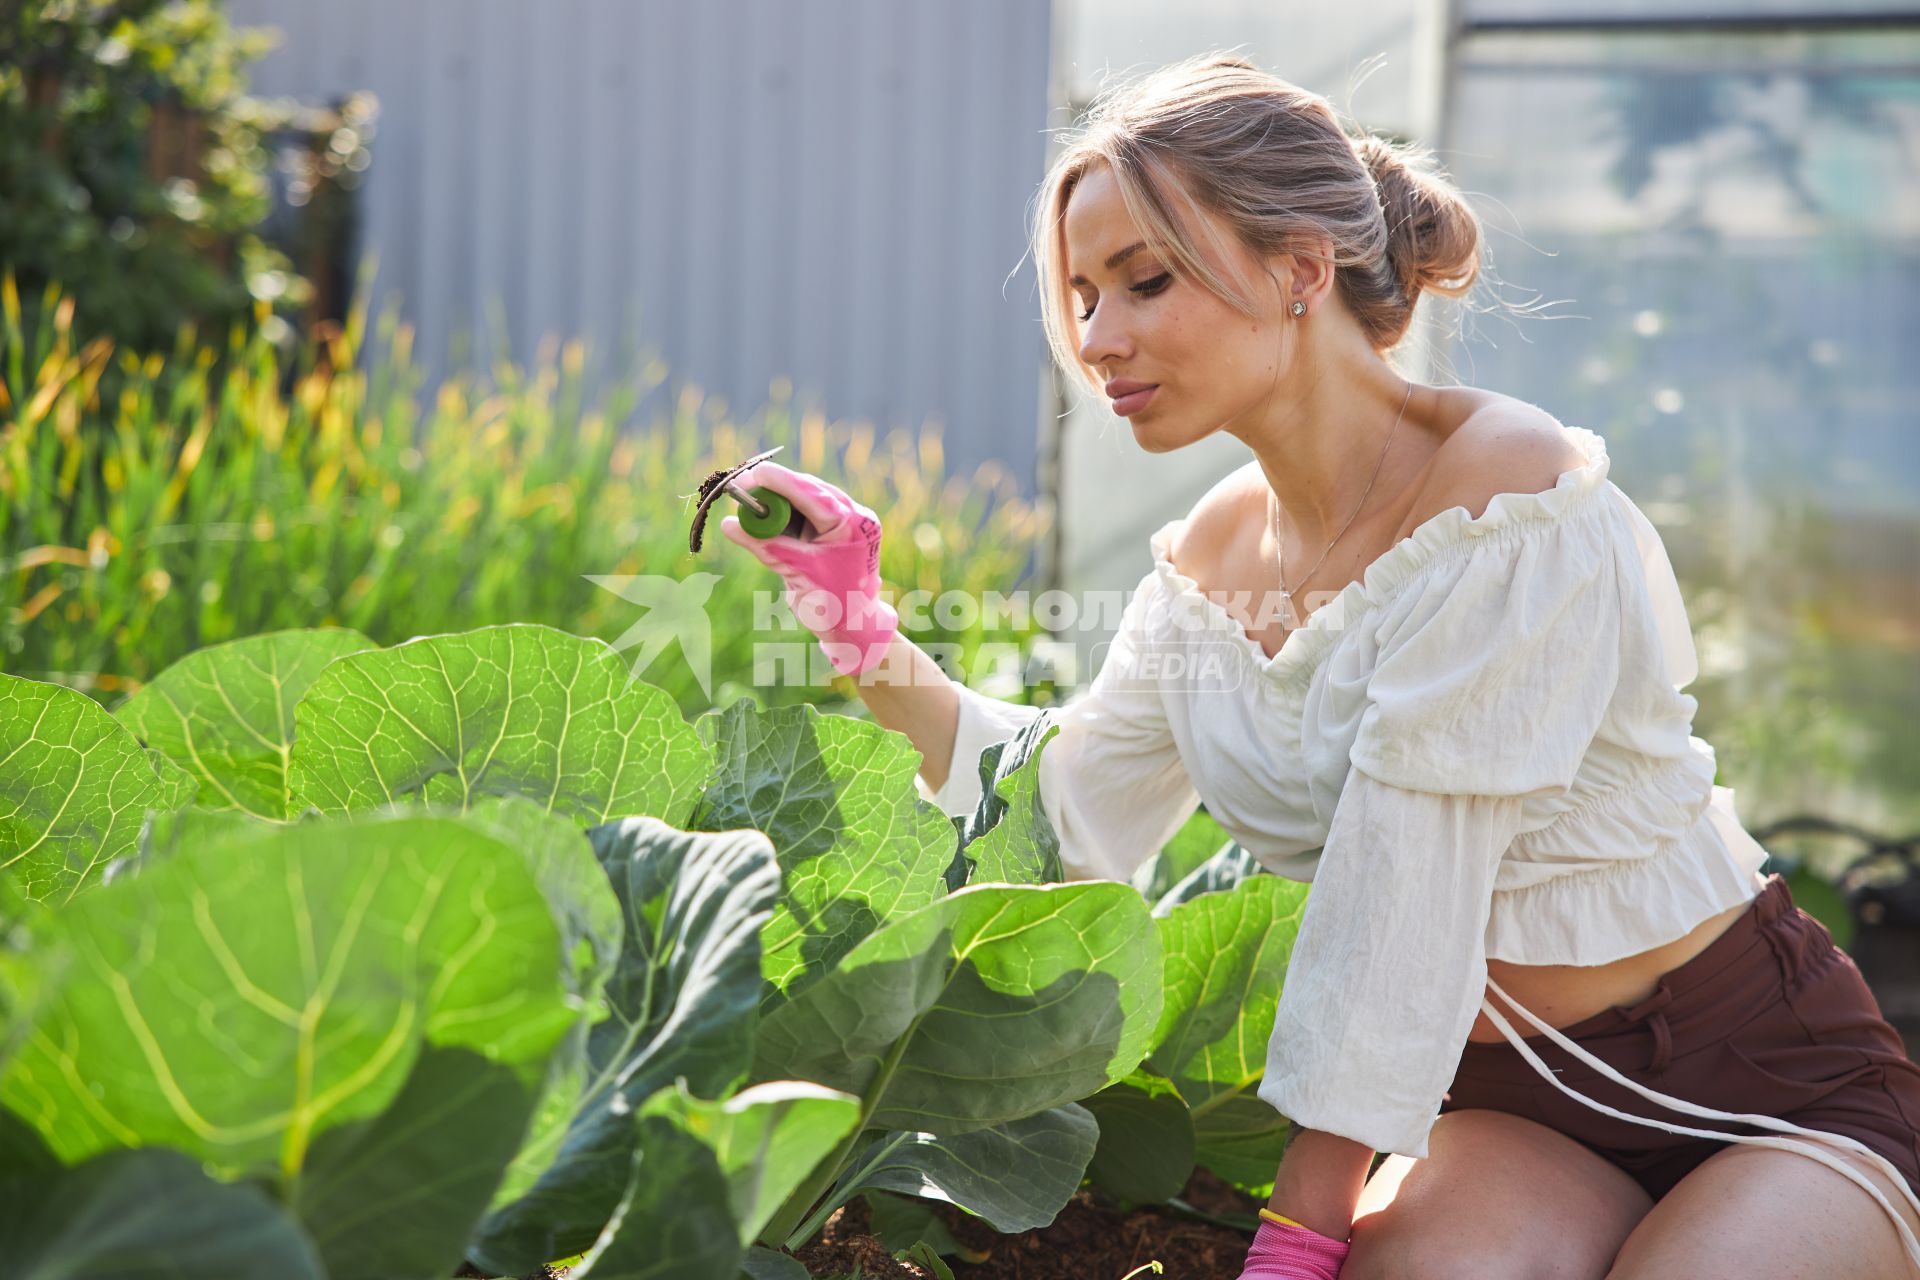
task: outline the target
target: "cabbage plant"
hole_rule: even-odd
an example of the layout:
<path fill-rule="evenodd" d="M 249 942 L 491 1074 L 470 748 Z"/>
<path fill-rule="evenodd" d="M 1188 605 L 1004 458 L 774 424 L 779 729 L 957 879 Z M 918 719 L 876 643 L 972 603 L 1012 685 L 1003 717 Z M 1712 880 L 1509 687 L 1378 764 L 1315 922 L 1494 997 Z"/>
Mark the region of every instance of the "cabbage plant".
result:
<path fill-rule="evenodd" d="M 688 722 L 665 692 L 630 677 L 611 646 L 540 626 L 510 624 L 381 647 L 341 629 L 276 632 L 193 652 L 110 713 L 71 689 L 0 675 L 0 1249 L 17 1277 L 102 1273 L 402 1278 L 447 1276 L 465 1260 L 501 1275 L 571 1258 L 574 1277 L 801 1277 L 789 1253 L 853 1196 L 887 1192 L 952 1203 L 1009 1233 L 1047 1225 L 1086 1181 L 1133 1203 L 1174 1197 L 1197 1161 L 1264 1195 L 1289 1127 L 1253 1094 L 1305 892 L 1195 827 L 1130 883 L 1062 880 L 1057 839 L 1038 800 L 1037 767 L 1056 728 L 1046 716 L 982 753 L 976 812 L 950 819 L 916 794 L 917 753 L 903 734 L 805 705 L 764 711 L 743 700 Z"/>

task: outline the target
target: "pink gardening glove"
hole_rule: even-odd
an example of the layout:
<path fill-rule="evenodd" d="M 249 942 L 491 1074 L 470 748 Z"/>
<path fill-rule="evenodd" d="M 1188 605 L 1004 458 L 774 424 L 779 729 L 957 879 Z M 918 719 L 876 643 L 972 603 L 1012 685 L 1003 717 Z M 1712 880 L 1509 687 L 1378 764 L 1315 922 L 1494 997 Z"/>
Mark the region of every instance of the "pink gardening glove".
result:
<path fill-rule="evenodd" d="M 765 461 L 740 474 L 734 482 L 745 491 L 761 485 L 785 496 L 811 527 L 801 538 L 782 535 L 763 540 L 746 533 L 735 514 L 722 519 L 722 533 L 779 574 L 786 586 L 786 602 L 798 620 L 814 634 L 836 671 L 844 675 L 859 675 L 881 661 L 899 625 L 896 609 L 879 599 L 878 559 L 882 528 L 874 512 L 817 477 Z"/>
<path fill-rule="evenodd" d="M 1337 1241 L 1303 1226 L 1284 1224 L 1262 1217 L 1238 1280 L 1336 1280 L 1351 1248 L 1351 1242 Z"/>

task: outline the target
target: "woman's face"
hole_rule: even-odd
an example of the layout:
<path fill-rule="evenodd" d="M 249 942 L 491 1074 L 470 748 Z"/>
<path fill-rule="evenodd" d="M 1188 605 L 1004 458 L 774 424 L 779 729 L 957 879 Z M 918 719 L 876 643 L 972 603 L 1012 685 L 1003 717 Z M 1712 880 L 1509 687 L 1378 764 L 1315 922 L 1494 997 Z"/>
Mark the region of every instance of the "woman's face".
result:
<path fill-rule="evenodd" d="M 1107 263 L 1144 239 L 1127 212 L 1108 165 L 1091 166 L 1071 193 L 1063 223 L 1068 270 L 1078 302 L 1078 353 L 1104 380 L 1127 379 L 1158 386 L 1145 405 L 1127 416 L 1138 445 L 1154 454 L 1181 448 L 1240 421 L 1259 422 L 1285 385 L 1278 377 L 1285 354 L 1277 320 L 1281 313 L 1277 295 L 1252 256 L 1239 246 L 1225 226 L 1204 211 L 1194 211 L 1238 254 L 1233 266 L 1257 283 L 1263 314 L 1252 322 L 1196 283 L 1173 277 L 1159 255 L 1142 246 L 1110 267 Z M 1226 267 L 1203 238 L 1202 251 L 1217 272 Z"/>

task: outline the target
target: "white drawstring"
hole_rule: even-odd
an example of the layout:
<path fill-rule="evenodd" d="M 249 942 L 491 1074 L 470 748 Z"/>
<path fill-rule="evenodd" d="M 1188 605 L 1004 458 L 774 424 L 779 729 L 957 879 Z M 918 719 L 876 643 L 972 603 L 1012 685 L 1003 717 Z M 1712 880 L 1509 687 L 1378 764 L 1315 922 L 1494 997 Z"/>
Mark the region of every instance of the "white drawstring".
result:
<path fill-rule="evenodd" d="M 1772 1147 L 1804 1154 L 1838 1171 L 1867 1191 L 1892 1219 L 1910 1258 L 1920 1267 L 1920 1241 L 1879 1189 L 1857 1170 L 1814 1145 L 1785 1139 L 1697 1129 L 1625 1113 L 1585 1096 L 1565 1083 L 1535 1055 L 1491 1002 L 1483 996 L 1481 1008 L 1534 1069 L 1561 1090 L 1589 1107 L 1622 1119 L 1676 1133 Z M 1665 1095 L 1633 1081 L 1589 1053 L 1521 1005 L 1489 978 L 1487 986 L 1554 1042 L 1616 1082 L 1653 1101 L 1691 1115 L 1744 1122 L 1779 1131 L 1797 1133 L 1864 1154 L 1899 1187 L 1910 1205 L 1920 1214 L 1920 1200 L 1899 1170 L 1881 1155 L 1847 1135 L 1802 1127 L 1775 1117 L 1719 1111 Z"/>

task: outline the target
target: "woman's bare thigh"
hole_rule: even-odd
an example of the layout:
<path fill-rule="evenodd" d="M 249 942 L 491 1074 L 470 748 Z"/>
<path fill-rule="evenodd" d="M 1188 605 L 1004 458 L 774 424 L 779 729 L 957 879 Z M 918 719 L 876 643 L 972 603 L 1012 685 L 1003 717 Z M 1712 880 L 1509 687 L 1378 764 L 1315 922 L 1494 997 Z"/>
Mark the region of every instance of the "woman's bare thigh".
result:
<path fill-rule="evenodd" d="M 1447 1277 L 1602 1280 L 1624 1240 L 1652 1208 L 1652 1199 L 1630 1175 L 1565 1135 L 1535 1121 L 1488 1109 L 1467 1109 L 1440 1114 L 1431 1132 L 1426 1160 L 1389 1154 L 1362 1189 L 1342 1280 L 1378 1280 L 1411 1276 L 1441 1280 Z"/>

